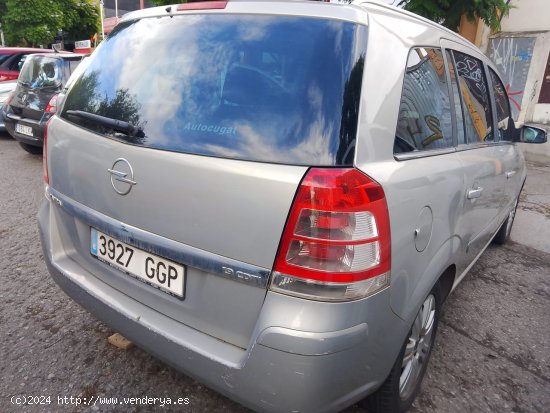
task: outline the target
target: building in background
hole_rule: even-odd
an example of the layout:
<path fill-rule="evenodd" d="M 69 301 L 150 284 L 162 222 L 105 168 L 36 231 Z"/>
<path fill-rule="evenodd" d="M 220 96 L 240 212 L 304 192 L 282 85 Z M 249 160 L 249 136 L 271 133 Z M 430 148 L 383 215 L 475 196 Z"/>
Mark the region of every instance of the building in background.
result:
<path fill-rule="evenodd" d="M 128 12 L 154 6 L 150 0 L 104 0 L 104 22 L 103 22 L 105 34 L 110 33 L 116 25 L 121 17 Z"/>
<path fill-rule="evenodd" d="M 104 10 L 105 18 L 116 17 L 116 9 L 118 4 L 118 17 L 121 17 L 128 12 L 154 6 L 150 0 L 104 0 Z"/>
<path fill-rule="evenodd" d="M 491 59 L 497 66 L 504 81 L 509 95 L 512 112 L 515 121 L 522 123 L 544 125 L 550 130 L 550 9 L 548 0 L 511 0 L 513 7 L 508 16 L 501 19 L 501 31 L 497 33 L 491 33 L 490 29 L 479 21 L 471 23 L 466 18 L 462 18 L 459 33 L 480 47 Z M 532 145 L 523 149 L 534 159 L 543 156 L 550 157 L 550 143 L 542 145 Z"/>
<path fill-rule="evenodd" d="M 550 125 L 550 8 L 547 0 L 513 0 L 511 13 L 501 21 L 501 31 L 497 33 L 491 33 L 489 28 L 478 21 L 472 23 L 463 18 L 460 28 L 460 34 L 480 47 L 495 63 L 504 79 L 510 97 L 510 101 L 514 119 L 521 122 L 530 122 Z"/>

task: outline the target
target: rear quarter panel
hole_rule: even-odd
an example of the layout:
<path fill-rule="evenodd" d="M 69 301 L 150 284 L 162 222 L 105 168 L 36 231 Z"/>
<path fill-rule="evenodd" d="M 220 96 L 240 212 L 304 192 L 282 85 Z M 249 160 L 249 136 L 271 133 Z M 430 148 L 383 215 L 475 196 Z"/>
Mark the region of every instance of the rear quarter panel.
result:
<path fill-rule="evenodd" d="M 396 17 L 385 12 L 384 7 L 368 4 L 369 13 L 369 33 L 361 100 L 356 158 L 356 165 L 383 186 L 389 209 L 392 245 L 391 272 L 391 306 L 394 312 L 408 322 L 412 321 L 419 307 L 439 277 L 458 255 L 461 241 L 456 235 L 456 224 L 461 212 L 464 185 L 461 165 L 455 153 L 450 153 L 403 161 L 394 160 L 393 146 L 408 51 L 414 46 L 429 46 L 440 47 L 440 39 L 445 32 L 402 16 Z M 419 216 L 425 206 L 432 212 L 432 226 L 428 244 L 420 253 L 415 246 L 415 231 L 420 221 Z"/>

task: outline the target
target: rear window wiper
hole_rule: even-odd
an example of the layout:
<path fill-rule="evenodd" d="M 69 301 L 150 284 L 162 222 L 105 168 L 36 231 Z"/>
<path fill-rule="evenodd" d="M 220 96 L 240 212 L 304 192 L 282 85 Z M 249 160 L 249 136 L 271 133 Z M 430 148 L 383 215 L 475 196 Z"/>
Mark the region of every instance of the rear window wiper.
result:
<path fill-rule="evenodd" d="M 144 134 L 142 129 L 130 123 L 123 121 L 102 116 L 79 110 L 69 110 L 65 113 L 69 116 L 72 116 L 87 120 L 116 131 L 124 133 L 131 137 L 143 137 Z"/>

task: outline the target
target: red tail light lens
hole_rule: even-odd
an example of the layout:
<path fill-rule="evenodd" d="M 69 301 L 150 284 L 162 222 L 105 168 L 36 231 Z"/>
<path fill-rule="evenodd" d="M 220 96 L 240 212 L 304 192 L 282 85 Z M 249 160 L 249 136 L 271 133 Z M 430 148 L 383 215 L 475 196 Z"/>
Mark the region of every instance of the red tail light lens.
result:
<path fill-rule="evenodd" d="M 50 100 L 46 107 L 45 111 L 46 113 L 55 114 L 57 110 L 57 104 L 58 96 L 56 93 Z"/>
<path fill-rule="evenodd" d="M 54 117 L 50 117 L 46 124 L 44 129 L 43 152 L 44 183 L 49 186 L 48 164 L 47 149 L 47 143 L 48 127 Z M 50 100 L 44 111 L 52 116 L 56 113 L 57 109 L 58 94 L 55 94 Z"/>
<path fill-rule="evenodd" d="M 11 74 L 7 73 L 9 74 L 0 75 L 0 81 L 6 81 L 13 80 L 17 80 L 18 76 L 18 74 Z"/>
<path fill-rule="evenodd" d="M 49 185 L 48 163 L 47 149 L 48 135 L 48 129 L 51 122 L 53 118 L 50 118 L 47 122 L 44 129 L 43 151 L 43 170 L 44 184 Z"/>
<path fill-rule="evenodd" d="M 300 186 L 289 216 L 275 264 L 271 288 L 280 292 L 310 298 L 335 301 L 361 298 L 378 291 L 389 284 L 390 258 L 390 236 L 389 217 L 384 192 L 380 185 L 356 169 L 324 169 L 317 168 L 309 170 Z"/>

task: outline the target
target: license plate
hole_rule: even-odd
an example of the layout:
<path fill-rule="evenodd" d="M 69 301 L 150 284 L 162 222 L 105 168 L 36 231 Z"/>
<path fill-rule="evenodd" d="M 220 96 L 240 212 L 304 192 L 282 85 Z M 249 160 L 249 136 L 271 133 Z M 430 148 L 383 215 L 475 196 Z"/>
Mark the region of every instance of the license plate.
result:
<path fill-rule="evenodd" d="M 179 297 L 184 297 L 184 288 L 185 268 L 181 265 L 129 245 L 105 234 L 91 227 L 91 254 L 120 270 L 162 290 L 170 293 Z"/>
<path fill-rule="evenodd" d="M 32 127 L 31 127 L 17 123 L 15 128 L 16 132 L 29 136 L 33 136 L 33 134 Z"/>

